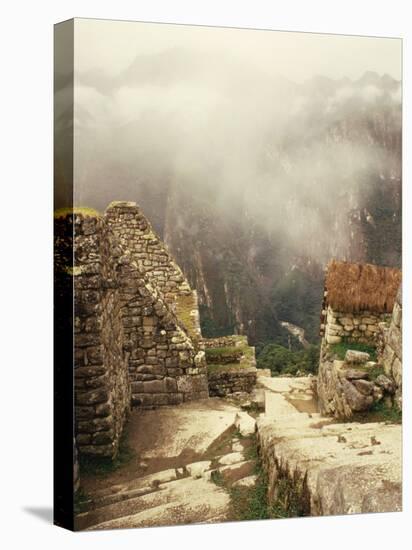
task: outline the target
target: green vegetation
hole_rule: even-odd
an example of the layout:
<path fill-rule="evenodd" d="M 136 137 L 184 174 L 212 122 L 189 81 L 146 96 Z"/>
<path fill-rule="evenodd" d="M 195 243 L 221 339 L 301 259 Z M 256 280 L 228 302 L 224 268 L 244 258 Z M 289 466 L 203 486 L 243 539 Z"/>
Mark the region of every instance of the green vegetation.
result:
<path fill-rule="evenodd" d="M 215 363 L 209 364 L 208 362 L 207 367 L 208 373 L 213 373 L 218 371 L 221 372 L 230 371 L 234 369 L 245 368 L 249 368 L 250 366 L 249 364 L 245 363 L 240 363 L 236 363 L 214 364 Z"/>
<path fill-rule="evenodd" d="M 244 347 L 219 347 L 215 348 L 206 348 L 205 352 L 206 356 L 206 360 L 212 362 L 217 359 L 234 358 L 239 358 L 243 355 L 244 351 Z"/>
<path fill-rule="evenodd" d="M 306 349 L 302 349 L 298 351 L 292 351 L 284 347 L 277 344 L 269 344 L 262 349 L 257 359 L 257 368 L 269 368 L 274 376 L 288 374 L 294 375 L 299 371 L 302 373 L 316 373 L 319 365 L 319 346 L 311 345 Z"/>
<path fill-rule="evenodd" d="M 266 519 L 270 519 L 269 508 L 267 502 L 267 481 L 265 475 L 259 470 L 258 478 L 254 487 L 231 487 L 229 490 L 231 501 L 231 508 L 233 519 L 241 521 L 249 520 Z"/>
<path fill-rule="evenodd" d="M 54 218 L 63 218 L 69 215 L 80 214 L 85 216 L 96 217 L 101 217 L 101 214 L 96 210 L 92 208 L 86 207 L 76 207 L 72 208 L 66 207 L 67 208 L 62 208 L 55 210 L 54 214 Z"/>
<path fill-rule="evenodd" d="M 362 343 L 356 342 L 350 342 L 345 340 L 340 343 L 331 345 L 330 346 L 331 351 L 336 355 L 338 359 L 343 360 L 345 359 L 346 352 L 349 350 L 352 350 L 369 353 L 371 361 L 376 361 L 377 358 L 376 349 L 374 346 Z"/>
<path fill-rule="evenodd" d="M 79 459 L 80 479 L 83 475 L 88 476 L 106 476 L 127 464 L 135 457 L 135 452 L 128 444 L 128 437 L 127 428 L 125 428 L 119 443 L 119 450 L 116 458 L 112 460 L 106 457 L 96 457 L 89 455 L 79 455 Z"/>
<path fill-rule="evenodd" d="M 267 476 L 263 469 L 258 457 L 257 447 L 255 437 L 252 444 L 247 450 L 248 456 L 252 459 L 256 459 L 256 464 L 254 473 L 257 477 L 256 484 L 252 487 L 231 487 L 228 489 L 231 500 L 231 507 L 233 519 L 238 520 L 277 519 L 281 518 L 296 517 L 307 515 L 303 504 L 303 482 L 292 482 L 289 478 L 281 477 L 277 482 L 275 490 L 275 498 L 272 504 L 268 504 L 268 481 Z"/>
<path fill-rule="evenodd" d="M 247 358 L 253 358 L 253 348 L 247 345 L 243 345 L 241 346 L 233 346 L 210 348 L 206 348 L 205 352 L 206 356 L 206 360 L 212 363 L 218 360 L 225 360 L 226 357 L 229 360 L 236 359 L 240 359 L 243 355 Z"/>
<path fill-rule="evenodd" d="M 256 356 L 258 356 L 261 354 L 265 347 L 271 344 L 276 344 L 285 348 L 290 349 L 290 351 L 297 351 L 302 350 L 302 345 L 297 337 L 289 333 L 287 329 L 279 325 L 281 330 L 279 334 L 277 334 L 272 338 L 270 340 L 258 342 L 255 346 Z"/>
<path fill-rule="evenodd" d="M 188 295 L 181 295 L 177 296 L 176 309 L 176 316 L 181 322 L 187 330 L 189 335 L 193 340 L 197 340 L 199 337 L 195 329 L 194 319 L 191 313 L 196 307 L 194 299 L 192 294 Z"/>
<path fill-rule="evenodd" d="M 368 378 L 372 381 L 376 380 L 376 378 L 380 375 L 385 374 L 384 368 L 380 365 L 377 364 L 376 366 L 372 367 L 367 367 L 363 365 L 356 366 L 356 370 L 360 370 L 365 372 L 369 374 Z"/>
<path fill-rule="evenodd" d="M 294 269 L 283 277 L 272 289 L 271 304 L 279 320 L 287 321 L 304 329 L 306 339 L 313 344 L 317 343 L 319 338 L 319 328 L 320 320 L 319 315 L 323 293 L 323 273 L 320 272 L 315 275 L 311 275 L 298 269 Z"/>
<path fill-rule="evenodd" d="M 214 470 L 211 474 L 211 479 L 216 485 L 221 487 L 224 486 L 224 478 L 222 474 L 219 470 Z"/>
<path fill-rule="evenodd" d="M 385 422 L 389 423 L 402 424 L 402 412 L 396 405 L 390 406 L 384 401 L 375 402 L 369 410 L 362 413 L 357 413 L 353 415 L 349 421 L 365 423 L 370 422 Z"/>
<path fill-rule="evenodd" d="M 213 338 L 235 333 L 235 325 L 216 321 L 212 316 L 209 308 L 205 305 L 199 304 L 199 309 L 201 329 L 202 335 L 206 338 Z"/>

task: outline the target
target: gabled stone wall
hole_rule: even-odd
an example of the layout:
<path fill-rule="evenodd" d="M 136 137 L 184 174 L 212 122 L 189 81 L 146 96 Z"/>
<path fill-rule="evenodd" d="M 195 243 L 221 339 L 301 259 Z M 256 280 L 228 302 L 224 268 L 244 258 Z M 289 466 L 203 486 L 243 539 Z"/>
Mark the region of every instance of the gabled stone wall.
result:
<path fill-rule="evenodd" d="M 128 203 L 117 203 L 103 216 L 88 209 L 79 209 L 73 213 L 59 214 L 56 219 L 55 261 L 59 275 L 57 283 L 63 294 L 68 285 L 74 285 L 74 347 L 75 419 L 76 441 L 79 452 L 114 458 L 118 451 L 120 437 L 131 404 L 144 408 L 178 404 L 186 401 L 208 397 L 207 369 L 201 336 L 196 292 L 192 290 L 181 272 L 136 205 Z"/>
<path fill-rule="evenodd" d="M 191 289 L 189 284 L 182 271 L 168 251 L 166 246 L 155 233 L 151 225 L 135 202 L 118 201 L 110 204 L 106 210 L 105 219 L 118 238 L 123 249 L 128 251 L 142 273 L 146 275 L 152 286 L 158 290 L 164 301 L 171 305 L 173 311 L 188 333 L 195 347 L 200 348 L 201 334 L 197 295 L 196 291 Z"/>
<path fill-rule="evenodd" d="M 129 253 L 123 257 L 120 269 L 121 293 L 125 339 L 124 347 L 126 351 L 131 387 L 133 405 L 145 408 L 167 405 L 175 405 L 186 401 L 208 397 L 207 376 L 204 352 L 196 350 L 190 338 L 169 304 L 165 301 L 159 290 L 151 284 Z"/>

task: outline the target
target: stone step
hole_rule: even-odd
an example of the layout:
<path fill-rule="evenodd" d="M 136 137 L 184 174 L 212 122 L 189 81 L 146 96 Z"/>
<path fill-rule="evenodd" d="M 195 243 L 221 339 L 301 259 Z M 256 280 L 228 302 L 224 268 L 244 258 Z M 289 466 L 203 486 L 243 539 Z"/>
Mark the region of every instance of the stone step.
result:
<path fill-rule="evenodd" d="M 230 499 L 228 493 L 216 485 L 202 478 L 198 479 L 189 477 L 161 484 L 154 492 L 109 505 L 78 515 L 76 521 L 76 528 L 89 530 L 102 529 L 144 527 L 144 526 L 177 524 L 200 523 L 224 520 L 228 511 Z"/>
<path fill-rule="evenodd" d="M 90 506 L 95 508 L 137 496 L 155 490 L 160 484 L 175 480 L 180 477 L 176 469 L 168 469 L 135 479 L 126 483 L 117 484 L 94 492 L 93 497 L 90 501 Z"/>

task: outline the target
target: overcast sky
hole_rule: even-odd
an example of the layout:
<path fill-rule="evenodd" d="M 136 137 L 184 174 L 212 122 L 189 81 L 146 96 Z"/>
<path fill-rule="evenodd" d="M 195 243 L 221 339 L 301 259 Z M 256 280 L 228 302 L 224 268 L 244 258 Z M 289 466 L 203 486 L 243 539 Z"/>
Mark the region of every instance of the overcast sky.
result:
<path fill-rule="evenodd" d="M 83 72 L 93 69 L 101 69 L 110 75 L 115 75 L 128 67 L 137 55 L 158 53 L 174 48 L 188 49 L 192 52 L 210 53 L 223 52 L 234 55 L 247 61 L 253 60 L 257 68 L 273 76 L 280 75 L 298 83 L 319 74 L 335 78 L 349 77 L 356 80 L 367 70 L 382 74 L 387 73 L 397 79 L 401 79 L 401 40 L 394 38 L 381 38 L 255 30 L 160 24 L 84 19 L 76 19 L 75 30 L 75 61 L 76 71 Z"/>
<path fill-rule="evenodd" d="M 92 206 L 103 210 L 111 200 L 134 200 L 157 215 L 162 211 L 159 205 L 164 199 L 177 193 L 190 203 L 192 197 L 205 196 L 226 221 L 235 212 L 240 212 L 246 221 L 252 219 L 272 235 L 283 235 L 291 250 L 312 246 L 312 257 L 334 255 L 347 234 L 339 231 L 332 240 L 328 237 L 338 215 L 344 216 L 360 203 L 364 186 L 373 181 L 377 187 L 400 178 L 400 86 L 381 75 L 388 74 L 397 80 L 401 78 L 401 40 L 361 37 L 79 19 L 75 23 L 74 179 L 76 204 Z M 329 82 L 322 78 L 306 81 L 317 75 L 338 79 L 358 80 L 366 71 L 373 72 L 359 82 Z M 185 220 L 176 213 L 175 223 L 184 227 Z"/>

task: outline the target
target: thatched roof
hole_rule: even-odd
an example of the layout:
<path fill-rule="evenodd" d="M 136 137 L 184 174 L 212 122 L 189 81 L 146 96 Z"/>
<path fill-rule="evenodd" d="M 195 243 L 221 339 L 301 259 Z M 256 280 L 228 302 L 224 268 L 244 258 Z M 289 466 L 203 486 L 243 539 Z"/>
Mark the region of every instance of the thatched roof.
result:
<path fill-rule="evenodd" d="M 392 312 L 397 293 L 401 283 L 401 271 L 395 268 L 383 267 L 370 264 L 358 264 L 332 260 L 327 267 L 325 283 L 325 289 L 327 293 L 325 297 L 325 305 L 330 305 L 335 311 L 350 312 L 356 312 L 368 310 L 372 312 L 385 313 Z"/>

